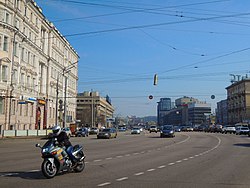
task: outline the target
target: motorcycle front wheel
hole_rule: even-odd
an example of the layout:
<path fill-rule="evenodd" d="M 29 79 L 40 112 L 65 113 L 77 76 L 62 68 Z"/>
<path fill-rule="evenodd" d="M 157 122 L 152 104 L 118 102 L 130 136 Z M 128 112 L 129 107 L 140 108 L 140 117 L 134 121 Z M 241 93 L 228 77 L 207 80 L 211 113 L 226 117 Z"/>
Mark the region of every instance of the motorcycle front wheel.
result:
<path fill-rule="evenodd" d="M 85 163 L 84 160 L 82 161 L 77 163 L 76 167 L 74 169 L 75 172 L 82 172 L 83 171 L 85 167 Z"/>
<path fill-rule="evenodd" d="M 53 163 L 47 159 L 45 159 L 42 164 L 41 167 L 43 175 L 47 178 L 53 178 L 57 173 L 57 168 L 55 164 L 56 163 Z"/>

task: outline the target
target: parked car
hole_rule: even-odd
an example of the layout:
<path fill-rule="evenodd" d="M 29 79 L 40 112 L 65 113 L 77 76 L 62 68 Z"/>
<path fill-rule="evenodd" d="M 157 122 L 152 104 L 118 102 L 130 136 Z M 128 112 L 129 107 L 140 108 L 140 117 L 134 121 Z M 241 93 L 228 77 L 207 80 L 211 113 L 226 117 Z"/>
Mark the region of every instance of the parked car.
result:
<path fill-rule="evenodd" d="M 117 132 L 115 128 L 106 128 L 102 130 L 97 134 L 97 137 L 98 139 L 103 138 L 108 138 L 106 139 L 115 138 L 117 137 Z"/>
<path fill-rule="evenodd" d="M 99 132 L 99 129 L 96 127 L 92 127 L 91 129 L 90 127 L 89 134 L 92 135 L 96 134 L 96 136 Z"/>
<path fill-rule="evenodd" d="M 66 128 L 61 129 L 66 132 L 68 137 L 71 137 L 72 135 L 72 133 L 69 127 L 64 127 Z"/>
<path fill-rule="evenodd" d="M 140 128 L 134 127 L 136 128 L 132 128 L 131 133 L 132 134 L 140 134 L 141 132 Z"/>
<path fill-rule="evenodd" d="M 164 126 L 163 127 L 161 131 L 160 134 L 161 139 L 163 137 L 175 137 L 175 131 L 173 125 L 166 125 Z"/>
<path fill-rule="evenodd" d="M 87 128 L 80 128 L 80 129 L 76 131 L 75 136 L 78 137 L 85 137 L 89 135 L 88 130 Z"/>
<path fill-rule="evenodd" d="M 149 130 L 150 134 L 152 132 L 156 132 L 157 134 L 158 130 L 157 126 L 153 125 L 151 126 L 150 126 Z"/>
<path fill-rule="evenodd" d="M 236 135 L 242 135 L 240 134 L 248 135 L 249 131 L 249 128 L 248 127 L 238 126 L 240 127 L 236 127 Z"/>

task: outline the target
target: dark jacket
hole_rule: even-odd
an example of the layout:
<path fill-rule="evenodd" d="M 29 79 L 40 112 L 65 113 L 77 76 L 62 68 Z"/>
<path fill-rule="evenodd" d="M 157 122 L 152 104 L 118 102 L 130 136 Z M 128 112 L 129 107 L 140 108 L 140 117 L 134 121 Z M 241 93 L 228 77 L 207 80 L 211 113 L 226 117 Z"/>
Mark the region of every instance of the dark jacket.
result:
<path fill-rule="evenodd" d="M 67 148 L 70 146 L 72 146 L 71 142 L 69 141 L 69 137 L 68 137 L 66 132 L 65 131 L 61 131 L 61 133 L 57 136 L 56 137 L 59 144 L 66 147 Z"/>

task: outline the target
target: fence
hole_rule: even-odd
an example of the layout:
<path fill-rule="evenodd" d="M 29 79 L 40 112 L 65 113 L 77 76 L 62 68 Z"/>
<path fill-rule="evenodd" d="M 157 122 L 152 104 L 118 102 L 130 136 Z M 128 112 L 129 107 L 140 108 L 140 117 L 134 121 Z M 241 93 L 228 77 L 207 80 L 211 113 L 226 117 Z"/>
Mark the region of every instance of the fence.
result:
<path fill-rule="evenodd" d="M 45 136 L 52 132 L 52 130 L 2 130 L 2 134 L 0 136 L 5 137 L 22 137 L 37 136 Z"/>

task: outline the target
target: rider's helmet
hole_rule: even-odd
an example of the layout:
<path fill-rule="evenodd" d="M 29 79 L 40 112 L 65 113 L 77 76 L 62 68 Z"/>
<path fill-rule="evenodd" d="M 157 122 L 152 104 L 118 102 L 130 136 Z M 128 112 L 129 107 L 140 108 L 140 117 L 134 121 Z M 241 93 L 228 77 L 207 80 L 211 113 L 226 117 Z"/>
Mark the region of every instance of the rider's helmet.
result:
<path fill-rule="evenodd" d="M 52 131 L 55 136 L 58 136 L 61 132 L 62 130 L 60 126 L 58 125 L 54 125 L 56 126 L 52 127 Z"/>

